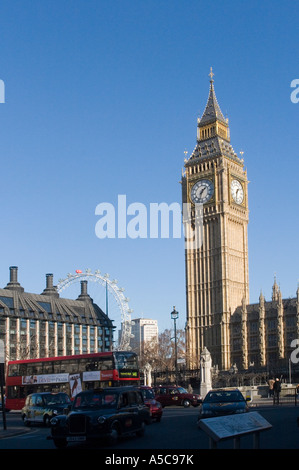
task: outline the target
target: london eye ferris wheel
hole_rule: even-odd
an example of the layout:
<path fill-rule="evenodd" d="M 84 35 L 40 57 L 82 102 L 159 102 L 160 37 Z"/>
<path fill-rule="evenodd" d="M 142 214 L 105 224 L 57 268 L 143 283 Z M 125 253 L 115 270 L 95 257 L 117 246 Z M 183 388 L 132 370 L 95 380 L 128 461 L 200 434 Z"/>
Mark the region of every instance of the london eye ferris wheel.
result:
<path fill-rule="evenodd" d="M 127 350 L 131 349 L 130 345 L 130 341 L 132 337 L 132 325 L 131 314 L 133 310 L 129 308 L 129 299 L 124 294 L 124 288 L 120 288 L 116 279 L 111 280 L 109 274 L 102 275 L 99 269 L 92 273 L 91 269 L 86 269 L 84 273 L 81 269 L 77 269 L 74 273 L 68 273 L 65 279 L 58 279 L 57 292 L 60 294 L 67 289 L 69 298 L 77 298 L 78 291 L 77 284 L 84 280 L 88 281 L 88 291 L 92 299 L 106 314 L 113 322 L 115 329 L 113 341 L 115 350 Z"/>

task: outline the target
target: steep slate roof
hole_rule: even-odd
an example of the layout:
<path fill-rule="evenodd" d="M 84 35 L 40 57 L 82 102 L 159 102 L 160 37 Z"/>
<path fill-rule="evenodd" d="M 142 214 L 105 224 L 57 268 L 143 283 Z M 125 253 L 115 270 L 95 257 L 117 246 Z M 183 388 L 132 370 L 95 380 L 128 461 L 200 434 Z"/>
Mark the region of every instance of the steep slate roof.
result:
<path fill-rule="evenodd" d="M 23 318 L 37 319 L 51 321 L 62 321 L 70 323 L 86 324 L 111 328 L 114 324 L 101 309 L 100 307 L 93 303 L 92 299 L 76 300 L 68 299 L 52 296 L 48 296 L 23 292 L 13 291 L 5 289 L 0 289 L 0 314 L 5 315 Z"/>
<path fill-rule="evenodd" d="M 217 135 L 202 141 L 198 141 L 196 146 L 193 151 L 189 159 L 190 160 L 197 158 L 204 158 L 213 157 L 219 155 L 223 155 L 226 157 L 236 161 L 238 163 L 242 162 L 241 161 L 234 150 L 231 144 Z"/>
<path fill-rule="evenodd" d="M 99 306 L 94 303 L 91 297 L 87 294 L 86 285 L 81 283 L 81 295 L 75 300 L 63 298 L 60 297 L 55 286 L 52 286 L 52 275 L 47 275 L 47 285 L 42 294 L 34 294 L 25 292 L 23 287 L 17 281 L 17 267 L 11 267 L 11 277 L 10 281 L 5 288 L 0 289 L 0 315 L 23 318 L 37 319 L 51 321 L 62 321 L 70 323 L 83 324 L 111 328 L 115 328 L 112 321 L 102 310 Z"/>
<path fill-rule="evenodd" d="M 214 89 L 213 80 L 211 80 L 210 83 L 210 88 L 208 100 L 203 114 L 199 125 L 201 127 L 207 124 L 216 120 L 216 119 L 222 122 L 227 126 L 227 122 L 222 113 L 216 97 L 215 91 Z"/>

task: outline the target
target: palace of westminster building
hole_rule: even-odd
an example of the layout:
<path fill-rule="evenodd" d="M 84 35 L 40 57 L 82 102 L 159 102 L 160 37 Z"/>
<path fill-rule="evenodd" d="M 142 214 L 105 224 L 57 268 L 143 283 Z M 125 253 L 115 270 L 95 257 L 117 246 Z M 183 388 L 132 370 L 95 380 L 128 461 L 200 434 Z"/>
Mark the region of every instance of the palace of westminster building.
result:
<path fill-rule="evenodd" d="M 257 304 L 249 304 L 248 241 L 247 227 L 249 218 L 248 203 L 248 181 L 243 159 L 238 157 L 231 145 L 228 121 L 223 115 L 215 95 L 213 75 L 211 68 L 209 97 L 203 114 L 197 125 L 197 143 L 191 155 L 185 162 L 182 180 L 182 203 L 191 203 L 191 225 L 195 239 L 198 228 L 195 222 L 195 203 L 200 204 L 203 209 L 201 231 L 202 242 L 200 247 L 192 248 L 185 247 L 187 314 L 186 328 L 187 362 L 189 368 L 199 368 L 200 354 L 206 346 L 211 355 L 213 366 L 217 366 L 219 370 L 229 370 L 233 365 L 239 370 L 257 369 L 271 370 L 286 366 L 294 349 L 291 345 L 292 340 L 299 338 L 299 287 L 295 298 L 283 299 L 275 278 L 272 293 L 272 301 L 266 301 L 262 293 Z"/>

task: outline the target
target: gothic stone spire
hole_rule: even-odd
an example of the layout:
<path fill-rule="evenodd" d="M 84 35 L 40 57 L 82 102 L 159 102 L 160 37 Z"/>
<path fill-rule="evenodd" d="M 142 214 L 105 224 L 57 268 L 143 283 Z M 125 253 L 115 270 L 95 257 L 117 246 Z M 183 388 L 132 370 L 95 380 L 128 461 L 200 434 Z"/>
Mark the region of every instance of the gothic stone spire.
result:
<path fill-rule="evenodd" d="M 212 66 L 211 68 L 210 76 L 211 78 L 210 83 L 210 87 L 208 99 L 204 112 L 200 121 L 200 125 L 201 127 L 205 125 L 216 121 L 217 120 L 223 122 L 227 126 L 227 121 L 224 117 L 217 100 L 214 87 L 214 82 L 213 77 L 214 75 L 212 71 Z"/>

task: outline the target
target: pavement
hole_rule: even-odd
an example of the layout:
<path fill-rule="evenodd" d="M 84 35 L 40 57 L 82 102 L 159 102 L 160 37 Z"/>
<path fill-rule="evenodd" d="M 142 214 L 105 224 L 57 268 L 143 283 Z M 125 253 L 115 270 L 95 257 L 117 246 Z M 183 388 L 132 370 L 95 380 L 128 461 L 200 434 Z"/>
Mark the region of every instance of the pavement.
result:
<path fill-rule="evenodd" d="M 3 425 L 0 431 L 0 439 L 11 437 L 23 434 L 27 432 L 32 431 L 28 428 L 25 428 L 24 424 L 22 427 L 22 425 L 20 426 L 6 426 L 6 429 L 3 428 Z"/>
<path fill-rule="evenodd" d="M 0 413 L 0 439 L 15 436 L 26 433 L 31 431 L 31 429 L 23 424 L 23 422 L 21 418 L 21 415 L 19 416 L 20 422 L 19 424 L 11 424 L 11 423 L 7 417 L 8 413 L 6 413 L 6 426 L 4 425 L 3 420 L 3 414 L 1 410 Z"/>

